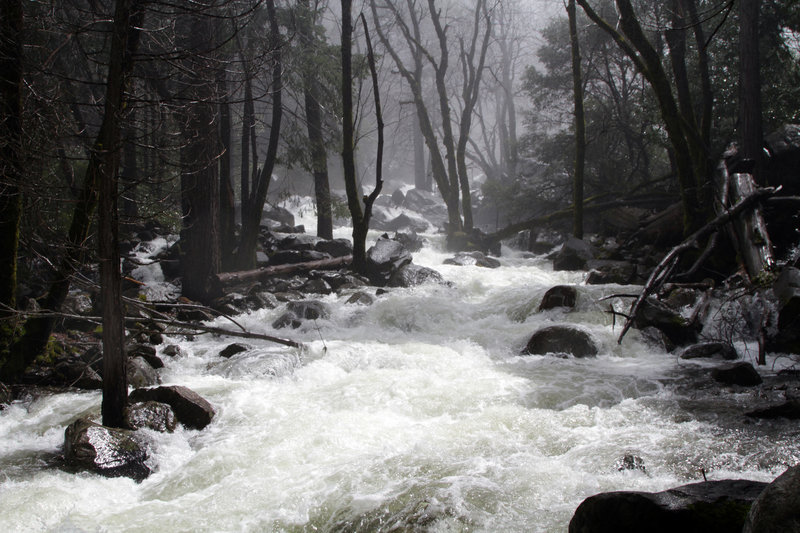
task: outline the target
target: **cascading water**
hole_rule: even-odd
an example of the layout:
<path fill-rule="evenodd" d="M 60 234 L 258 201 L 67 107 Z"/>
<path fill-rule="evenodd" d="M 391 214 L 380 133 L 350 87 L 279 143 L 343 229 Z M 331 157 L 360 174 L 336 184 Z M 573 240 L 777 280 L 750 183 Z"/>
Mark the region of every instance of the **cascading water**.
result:
<path fill-rule="evenodd" d="M 172 434 L 152 434 L 154 474 L 143 482 L 64 472 L 49 465 L 60 452 L 64 428 L 78 416 L 99 411 L 99 392 L 58 394 L 14 403 L 0 414 L 0 531 L 564 531 L 575 508 L 586 496 L 609 490 L 660 490 L 700 479 L 703 468 L 710 479 L 743 478 L 769 481 L 800 458 L 798 432 L 785 424 L 746 424 L 742 414 L 752 396 L 728 391 L 733 403 L 740 394 L 743 410 L 729 413 L 708 409 L 702 416 L 689 408 L 703 401 L 679 388 L 683 368 L 696 366 L 651 348 L 632 331 L 620 347 L 603 297 L 625 288 L 581 286 L 576 311 L 536 312 L 544 290 L 555 284 L 581 284 L 582 274 L 553 272 L 547 261 L 504 256 L 498 270 L 443 265 L 441 243 L 431 235 L 432 245 L 415 255 L 415 263 L 438 269 L 453 286 L 430 285 L 389 291 L 369 306 L 343 304 L 346 297 L 324 296 L 334 311 L 329 319 L 308 321 L 298 330 L 272 330 L 271 323 L 284 309 L 263 309 L 236 318 L 251 331 L 291 337 L 309 345 L 304 352 L 250 340 L 251 349 L 225 360 L 217 355 L 231 340 L 203 334 L 191 342 L 176 337 L 183 355 L 164 358 L 163 382 L 188 386 L 209 400 L 218 410 L 214 422 L 202 432 L 180 429 Z M 601 354 L 590 360 L 518 355 L 530 335 L 540 326 L 564 322 L 581 324 L 599 343 Z M 618 463 L 626 453 L 642 458 L 646 470 L 618 470 Z"/>

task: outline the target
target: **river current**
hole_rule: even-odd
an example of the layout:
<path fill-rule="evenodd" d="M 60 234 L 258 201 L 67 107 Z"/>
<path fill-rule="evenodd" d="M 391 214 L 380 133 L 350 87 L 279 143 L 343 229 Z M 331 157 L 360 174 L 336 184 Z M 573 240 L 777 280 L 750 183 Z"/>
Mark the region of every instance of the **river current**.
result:
<path fill-rule="evenodd" d="M 183 355 L 163 358 L 162 383 L 186 385 L 208 399 L 218 411 L 213 423 L 201 432 L 180 428 L 173 434 L 154 434 L 153 474 L 143 482 L 64 472 L 51 466 L 61 450 L 64 428 L 78 416 L 99 412 L 99 392 L 66 393 L 17 402 L 0 413 L 0 531 L 206 531 L 210 532 L 405 531 L 564 532 L 575 509 L 589 495 L 608 490 L 659 490 L 703 479 L 742 478 L 769 481 L 800 459 L 800 441 L 793 427 L 747 423 L 741 413 L 694 413 L 697 398 L 679 386 L 683 369 L 707 363 L 687 363 L 650 346 L 633 330 L 619 346 L 608 304 L 623 308 L 630 300 L 600 300 L 603 296 L 636 290 L 622 286 L 583 286 L 583 273 L 555 272 L 544 258 L 525 258 L 505 250 L 498 269 L 444 265 L 441 238 L 431 234 L 428 246 L 414 255 L 414 262 L 437 269 L 453 286 L 430 285 L 388 291 L 369 306 L 343 304 L 346 296 L 322 296 L 332 309 L 331 318 L 306 322 L 299 330 L 273 330 L 271 324 L 284 308 L 258 310 L 235 318 L 249 330 L 301 340 L 308 348 L 300 351 L 259 341 L 246 341 L 252 348 L 227 360 L 217 355 L 232 339 L 200 335 L 191 341 L 173 336 L 166 344 L 179 343 Z M 578 323 L 599 342 L 598 358 L 578 359 L 518 355 L 537 328 L 556 323 Z M 578 306 L 572 312 L 536 310 L 544 292 L 555 284 L 579 284 Z M 618 468 L 625 454 L 642 458 L 644 470 Z M 753 396 L 727 390 L 729 403 L 748 402 Z M 221 319 L 215 325 L 232 327 Z"/>

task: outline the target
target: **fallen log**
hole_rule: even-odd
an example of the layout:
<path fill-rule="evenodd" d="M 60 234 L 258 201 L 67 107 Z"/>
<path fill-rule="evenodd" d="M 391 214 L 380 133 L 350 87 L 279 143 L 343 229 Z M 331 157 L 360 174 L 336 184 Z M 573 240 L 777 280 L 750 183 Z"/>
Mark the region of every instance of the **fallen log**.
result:
<path fill-rule="evenodd" d="M 297 263 L 263 267 L 258 269 L 244 271 L 230 272 L 217 274 L 217 279 L 222 286 L 227 286 L 245 283 L 265 280 L 277 275 L 282 275 L 311 270 L 318 270 L 333 269 L 348 265 L 352 262 L 352 255 L 349 255 L 340 257 Z"/>
<path fill-rule="evenodd" d="M 639 308 L 647 297 L 660 289 L 668 280 L 677 264 L 681 254 L 686 250 L 699 247 L 701 241 L 719 231 L 727 224 L 742 214 L 756 207 L 760 201 L 775 195 L 781 187 L 774 187 L 756 189 L 750 194 L 739 201 L 734 206 L 720 214 L 704 226 L 696 231 L 670 250 L 653 270 L 641 293 L 633 303 L 628 317 L 618 339 L 620 344 L 632 324 Z"/>

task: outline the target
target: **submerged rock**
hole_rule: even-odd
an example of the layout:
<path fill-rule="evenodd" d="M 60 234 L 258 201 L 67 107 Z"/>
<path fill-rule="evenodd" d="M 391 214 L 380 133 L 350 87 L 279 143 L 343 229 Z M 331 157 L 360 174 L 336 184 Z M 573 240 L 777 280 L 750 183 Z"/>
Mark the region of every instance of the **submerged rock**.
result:
<path fill-rule="evenodd" d="M 598 354 L 598 349 L 590 334 L 574 326 L 557 325 L 543 328 L 534 333 L 524 349 L 523 354 L 541 355 L 550 354 L 568 354 L 578 358 L 594 356 Z"/>
<path fill-rule="evenodd" d="M 795 466 L 790 468 L 766 487 L 754 502 L 748 514 L 742 533 L 800 533 L 800 467 Z"/>
<path fill-rule="evenodd" d="M 64 452 L 65 460 L 68 465 L 77 469 L 91 471 L 107 477 L 128 477 L 140 481 L 148 477 L 152 471 L 146 464 L 148 455 L 146 443 L 142 437 L 129 430 L 110 428 L 98 424 L 81 417 L 65 429 Z"/>
<path fill-rule="evenodd" d="M 616 469 L 619 471 L 637 471 L 646 472 L 645 462 L 641 457 L 631 454 L 626 454 L 615 463 Z"/>
<path fill-rule="evenodd" d="M 129 397 L 129 401 L 133 403 L 138 402 L 153 401 L 168 404 L 172 409 L 179 422 L 188 428 L 197 429 L 202 429 L 210 423 L 216 414 L 211 404 L 195 392 L 184 386 L 173 385 L 153 388 L 146 388 L 134 390 Z"/>
<path fill-rule="evenodd" d="M 794 400 L 790 400 L 781 404 L 763 408 L 746 413 L 746 416 L 754 418 L 767 419 L 784 418 L 794 420 L 800 419 L 800 401 Z"/>
<path fill-rule="evenodd" d="M 577 300 L 577 290 L 574 286 L 558 285 L 547 290 L 539 306 L 538 311 L 544 311 L 559 307 L 574 308 Z"/>
<path fill-rule="evenodd" d="M 766 487 L 765 483 L 743 480 L 724 480 L 689 484 L 657 493 L 635 492 L 616 492 L 602 493 L 588 498 L 582 502 L 575 512 L 569 524 L 569 533 L 739 533 L 742 529 L 748 512 L 753 502 Z"/>

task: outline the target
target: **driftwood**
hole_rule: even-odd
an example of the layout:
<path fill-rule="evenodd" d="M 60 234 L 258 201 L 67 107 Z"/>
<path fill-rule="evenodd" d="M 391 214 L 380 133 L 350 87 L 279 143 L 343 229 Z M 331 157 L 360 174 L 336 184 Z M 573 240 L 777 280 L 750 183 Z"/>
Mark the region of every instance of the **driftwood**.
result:
<path fill-rule="evenodd" d="M 352 261 L 352 255 L 348 255 L 341 257 L 289 264 L 270 266 L 252 270 L 221 273 L 216 276 L 222 286 L 227 286 L 265 280 L 273 276 L 305 271 L 320 269 L 334 269 L 343 266 L 349 265 Z"/>
<path fill-rule="evenodd" d="M 737 202 L 734 206 L 720 214 L 707 224 L 693 233 L 682 242 L 671 249 L 653 270 L 641 293 L 633 303 L 628 317 L 618 339 L 620 344 L 630 328 L 641 305 L 647 297 L 657 291 L 667 282 L 676 266 L 681 254 L 689 249 L 697 248 L 704 239 L 719 231 L 728 223 L 736 219 L 742 214 L 754 209 L 760 201 L 776 194 L 781 188 L 769 188 L 757 189 Z"/>

